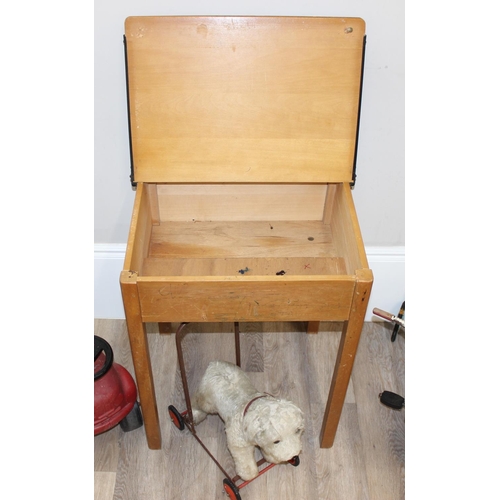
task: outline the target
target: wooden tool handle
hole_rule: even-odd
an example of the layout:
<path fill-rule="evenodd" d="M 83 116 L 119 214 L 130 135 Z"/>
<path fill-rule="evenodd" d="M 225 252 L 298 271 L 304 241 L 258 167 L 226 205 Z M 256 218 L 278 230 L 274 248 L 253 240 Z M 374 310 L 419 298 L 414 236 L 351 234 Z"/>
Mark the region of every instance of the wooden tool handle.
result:
<path fill-rule="evenodd" d="M 385 319 L 389 321 L 394 321 L 394 315 L 392 314 L 377 308 L 374 308 L 373 310 L 373 314 L 374 314 Z"/>

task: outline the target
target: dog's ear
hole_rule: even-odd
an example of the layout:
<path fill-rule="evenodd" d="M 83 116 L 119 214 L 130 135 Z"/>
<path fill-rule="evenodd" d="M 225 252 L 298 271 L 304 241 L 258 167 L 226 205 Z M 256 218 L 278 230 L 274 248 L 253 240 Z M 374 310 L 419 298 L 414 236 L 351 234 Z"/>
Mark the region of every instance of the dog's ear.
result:
<path fill-rule="evenodd" d="M 256 446 L 262 446 L 272 441 L 274 441 L 279 434 L 277 430 L 272 423 L 270 416 L 270 408 L 262 407 L 257 411 L 250 412 L 245 416 L 245 420 L 243 428 L 246 440 Z"/>
<path fill-rule="evenodd" d="M 256 441 L 258 446 L 263 447 L 267 446 L 271 443 L 281 440 L 281 436 L 276 428 L 269 419 L 266 422 L 265 428 L 258 433 L 256 437 Z"/>
<path fill-rule="evenodd" d="M 258 445 L 257 441 L 260 441 L 265 431 L 266 424 L 264 423 L 269 421 L 269 413 L 270 413 L 268 408 L 261 408 L 257 409 L 252 409 L 245 415 L 243 425 L 243 429 L 245 436 L 246 440 L 254 445 Z"/>
<path fill-rule="evenodd" d="M 256 436 L 260 433 L 262 429 L 261 422 L 261 418 L 257 412 L 249 412 L 244 416 L 243 426 L 243 430 L 245 439 L 250 443 L 256 446 Z"/>

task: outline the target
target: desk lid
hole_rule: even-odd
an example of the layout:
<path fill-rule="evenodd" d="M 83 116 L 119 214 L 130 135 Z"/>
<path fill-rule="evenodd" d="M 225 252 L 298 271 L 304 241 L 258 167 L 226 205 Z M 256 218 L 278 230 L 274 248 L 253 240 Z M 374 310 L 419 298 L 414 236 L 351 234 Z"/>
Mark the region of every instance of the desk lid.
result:
<path fill-rule="evenodd" d="M 365 22 L 357 18 L 278 17 L 128 17 L 125 23 L 125 34 L 133 181 L 176 183 L 232 182 L 268 183 L 351 182 L 355 162 L 364 44 Z"/>

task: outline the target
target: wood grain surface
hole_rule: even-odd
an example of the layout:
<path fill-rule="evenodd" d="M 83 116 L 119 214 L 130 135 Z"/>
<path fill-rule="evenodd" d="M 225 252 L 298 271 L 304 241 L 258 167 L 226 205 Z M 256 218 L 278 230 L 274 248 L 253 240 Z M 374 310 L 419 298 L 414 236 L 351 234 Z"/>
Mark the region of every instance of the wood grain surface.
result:
<path fill-rule="evenodd" d="M 351 180 L 355 146 L 365 22 L 358 18 L 282 17 L 173 17 L 129 17 L 125 24 L 128 60 L 128 73 L 132 142 L 136 181 L 149 182 L 347 182 Z"/>

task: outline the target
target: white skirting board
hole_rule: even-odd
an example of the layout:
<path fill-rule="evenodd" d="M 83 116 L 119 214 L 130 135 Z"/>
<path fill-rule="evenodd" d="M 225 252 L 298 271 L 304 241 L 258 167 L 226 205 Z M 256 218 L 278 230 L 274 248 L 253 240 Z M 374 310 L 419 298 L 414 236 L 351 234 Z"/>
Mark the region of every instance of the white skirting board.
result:
<path fill-rule="evenodd" d="M 382 320 L 372 314 L 372 310 L 376 307 L 396 315 L 402 303 L 405 299 L 405 247 L 366 247 L 367 258 L 374 275 L 374 281 L 365 321 Z M 126 244 L 94 244 L 94 317 L 101 319 L 125 319 L 119 283 L 119 277 L 123 266 Z"/>

